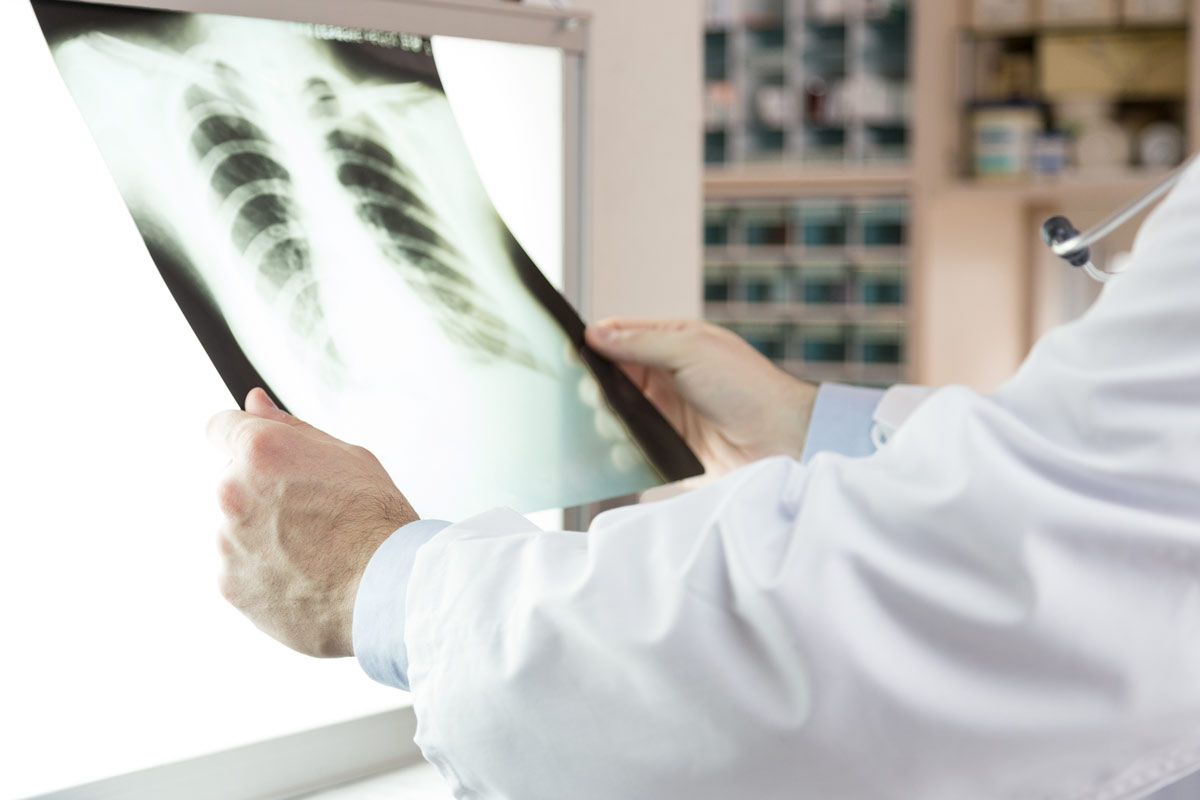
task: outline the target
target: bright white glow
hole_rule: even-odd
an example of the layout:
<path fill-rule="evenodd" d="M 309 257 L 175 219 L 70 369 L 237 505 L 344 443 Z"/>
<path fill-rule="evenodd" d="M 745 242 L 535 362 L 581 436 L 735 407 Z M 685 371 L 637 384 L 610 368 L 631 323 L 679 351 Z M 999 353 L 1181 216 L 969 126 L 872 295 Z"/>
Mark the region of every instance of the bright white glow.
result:
<path fill-rule="evenodd" d="M 563 200 L 563 54 L 551 49 L 442 36 L 433 38 L 432 45 L 443 87 L 460 131 L 492 203 L 510 231 L 548 280 L 561 291 L 564 283 Z M 563 509 L 550 509 L 525 515 L 542 529 L 555 530 L 563 527 Z"/>
<path fill-rule="evenodd" d="M 563 69 L 561 53 L 555 50 L 469 39 L 433 37 L 433 50 L 445 93 L 490 198 L 512 233 L 549 280 L 561 291 L 563 268 L 563 176 L 562 103 Z"/>
<path fill-rule="evenodd" d="M 233 403 L 164 286 L 55 68 L 28 5 L 0 2 L 0 70 L 8 77 L 0 142 L 0 209 L 5 286 L 0 295 L 0 337 L 5 377 L 0 403 L 3 432 L 3 550 L 0 554 L 0 604 L 6 645 L 0 692 L 0 798 L 25 796 L 395 707 L 407 698 L 368 681 L 353 661 L 322 662 L 299 656 L 266 638 L 221 601 L 214 588 L 214 538 L 217 516 L 211 492 L 225 460 L 204 441 L 203 424 L 212 413 Z"/>

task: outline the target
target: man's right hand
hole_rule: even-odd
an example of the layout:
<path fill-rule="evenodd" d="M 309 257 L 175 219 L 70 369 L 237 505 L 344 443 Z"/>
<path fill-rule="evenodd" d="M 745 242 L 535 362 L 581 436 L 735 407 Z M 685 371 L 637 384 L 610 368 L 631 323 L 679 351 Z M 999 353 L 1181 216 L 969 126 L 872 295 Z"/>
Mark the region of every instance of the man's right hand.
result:
<path fill-rule="evenodd" d="M 587 327 L 586 342 L 599 353 L 617 362 L 686 440 L 704 464 L 708 474 L 719 475 L 763 457 L 785 454 L 800 458 L 816 393 L 816 386 L 797 380 L 779 369 L 746 342 L 728 330 L 697 320 L 639 320 L 609 319 Z"/>

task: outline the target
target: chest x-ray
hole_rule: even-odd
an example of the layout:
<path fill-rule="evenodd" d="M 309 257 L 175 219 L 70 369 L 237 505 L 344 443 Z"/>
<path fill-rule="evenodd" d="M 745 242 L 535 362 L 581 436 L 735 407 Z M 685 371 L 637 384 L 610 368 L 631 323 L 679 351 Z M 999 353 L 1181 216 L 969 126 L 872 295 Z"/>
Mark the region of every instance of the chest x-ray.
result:
<path fill-rule="evenodd" d="M 263 385 L 283 407 L 342 438 L 371 447 L 423 515 L 453 519 L 503 503 L 523 511 L 578 504 L 697 474 L 702 468 L 681 440 L 617 369 L 582 345 L 582 323 L 518 245 L 491 204 L 465 146 L 438 76 L 429 41 L 421 37 L 249 18 L 167 12 L 35 0 L 34 7 L 59 68 L 165 281 L 230 391 L 240 401 L 254 385 Z"/>

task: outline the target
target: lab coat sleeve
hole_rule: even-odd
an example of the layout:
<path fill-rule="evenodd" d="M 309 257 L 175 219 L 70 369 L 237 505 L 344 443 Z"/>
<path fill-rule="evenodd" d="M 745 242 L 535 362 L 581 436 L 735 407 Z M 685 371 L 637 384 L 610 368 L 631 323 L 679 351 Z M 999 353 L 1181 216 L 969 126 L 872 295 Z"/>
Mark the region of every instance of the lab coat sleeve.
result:
<path fill-rule="evenodd" d="M 362 576 L 357 593 L 353 621 L 353 644 L 356 657 L 364 671 L 374 680 L 402 690 L 408 691 L 405 612 L 410 575 L 418 548 L 450 524 L 444 521 L 420 520 L 398 529 L 375 552 Z M 806 446 L 803 460 L 807 461 L 821 449 L 852 455 L 866 455 L 874 450 L 870 435 L 872 417 L 885 392 L 831 383 L 821 385 L 810 419 L 808 435 L 810 444 L 815 438 L 819 444 Z M 908 414 L 909 406 L 893 402 L 895 421 Z"/>
<path fill-rule="evenodd" d="M 514 512 L 497 510 L 444 530 L 417 551 L 407 612 L 409 669 L 421 747 L 461 798 L 834 798 L 838 800 L 1101 799 L 1137 798 L 1200 767 L 1200 312 L 1200 193 L 1195 169 L 1142 229 L 1130 274 L 1117 279 L 1084 318 L 1049 335 L 1012 380 L 990 397 L 952 386 L 927 396 L 884 448 L 868 459 L 821 453 L 806 467 L 784 457 L 758 462 L 687 496 L 602 514 L 587 533 L 541 532 Z"/>

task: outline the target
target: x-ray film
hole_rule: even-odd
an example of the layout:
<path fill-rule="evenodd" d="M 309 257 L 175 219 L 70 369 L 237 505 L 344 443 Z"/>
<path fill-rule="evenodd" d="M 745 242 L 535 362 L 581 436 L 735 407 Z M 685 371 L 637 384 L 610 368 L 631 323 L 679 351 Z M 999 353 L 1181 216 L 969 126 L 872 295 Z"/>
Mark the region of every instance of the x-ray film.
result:
<path fill-rule="evenodd" d="M 487 196 L 442 88 L 429 40 L 416 36 L 270 20 L 37 0 L 33 4 L 61 75 L 88 125 L 162 277 L 228 388 L 238 401 L 259 384 L 282 406 L 339 437 L 371 448 L 422 515 L 454 519 L 500 504 L 524 511 L 580 504 L 699 474 L 701 466 L 677 434 L 616 367 L 585 347 L 582 322 L 518 245 Z"/>

